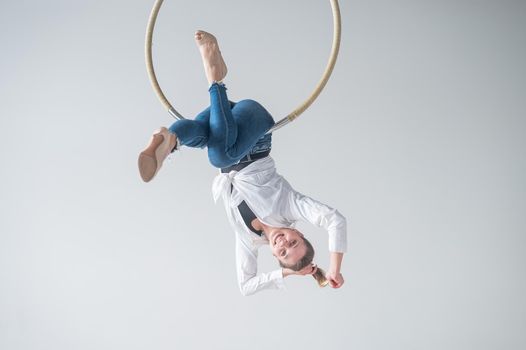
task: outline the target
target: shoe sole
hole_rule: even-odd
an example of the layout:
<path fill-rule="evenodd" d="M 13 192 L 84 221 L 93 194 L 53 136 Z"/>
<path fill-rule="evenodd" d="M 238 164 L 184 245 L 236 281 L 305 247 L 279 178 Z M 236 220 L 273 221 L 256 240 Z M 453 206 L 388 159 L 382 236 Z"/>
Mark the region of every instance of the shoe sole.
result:
<path fill-rule="evenodd" d="M 152 180 L 156 173 L 157 169 L 157 161 L 154 157 L 141 153 L 139 156 L 138 160 L 138 164 L 140 175 L 144 182 L 148 182 Z"/>

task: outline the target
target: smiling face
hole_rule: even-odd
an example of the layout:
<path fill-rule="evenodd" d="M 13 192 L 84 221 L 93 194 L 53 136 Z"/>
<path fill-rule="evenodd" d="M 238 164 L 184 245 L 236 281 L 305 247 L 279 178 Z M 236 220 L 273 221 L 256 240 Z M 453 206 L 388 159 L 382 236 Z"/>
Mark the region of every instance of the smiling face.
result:
<path fill-rule="evenodd" d="M 272 253 L 284 266 L 291 266 L 295 264 L 305 256 L 307 249 L 302 233 L 294 229 L 284 228 L 274 228 L 269 235 L 269 242 Z"/>

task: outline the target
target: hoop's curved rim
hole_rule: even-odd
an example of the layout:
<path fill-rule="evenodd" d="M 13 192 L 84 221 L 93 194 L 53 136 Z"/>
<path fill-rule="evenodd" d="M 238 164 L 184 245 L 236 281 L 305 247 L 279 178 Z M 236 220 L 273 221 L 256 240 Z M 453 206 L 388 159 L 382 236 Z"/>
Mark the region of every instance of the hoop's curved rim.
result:
<path fill-rule="evenodd" d="M 332 47 L 328 63 L 322 76 L 310 96 L 300 105 L 285 117 L 277 122 L 269 132 L 272 132 L 286 125 L 294 120 L 302 114 L 317 98 L 327 83 L 332 73 L 338 56 L 341 38 L 341 17 L 338 0 L 330 0 L 333 17 L 333 38 Z M 175 119 L 185 119 L 171 104 L 166 97 L 159 85 L 154 69 L 152 55 L 152 43 L 154 28 L 159 11 L 164 0 L 156 0 L 150 15 L 147 27 L 145 45 L 145 56 L 148 75 L 153 88 L 160 101 Z"/>

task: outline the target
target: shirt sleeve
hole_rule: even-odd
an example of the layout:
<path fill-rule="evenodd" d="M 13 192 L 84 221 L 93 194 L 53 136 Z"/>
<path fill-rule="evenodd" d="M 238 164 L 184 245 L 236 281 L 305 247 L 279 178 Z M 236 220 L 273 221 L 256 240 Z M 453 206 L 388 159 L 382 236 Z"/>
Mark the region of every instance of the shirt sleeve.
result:
<path fill-rule="evenodd" d="M 300 193 L 295 191 L 291 193 L 291 198 L 289 204 L 292 217 L 296 221 L 300 220 L 309 222 L 318 227 L 325 229 L 328 233 L 328 241 L 329 251 L 344 253 L 347 251 L 347 227 L 346 218 L 336 210 L 326 205 Z"/>
<path fill-rule="evenodd" d="M 258 274 L 257 267 L 257 249 L 253 250 L 246 246 L 244 242 L 238 238 L 236 241 L 236 259 L 238 283 L 241 292 L 245 297 L 266 289 L 281 289 L 285 288 L 282 271 L 282 269 L 275 270 L 271 272 Z"/>

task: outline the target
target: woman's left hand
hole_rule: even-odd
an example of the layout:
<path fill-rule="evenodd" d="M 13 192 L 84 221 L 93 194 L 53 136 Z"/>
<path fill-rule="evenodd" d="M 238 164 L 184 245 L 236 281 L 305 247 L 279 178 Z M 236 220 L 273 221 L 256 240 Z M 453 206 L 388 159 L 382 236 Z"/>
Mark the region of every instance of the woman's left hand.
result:
<path fill-rule="evenodd" d="M 329 281 L 329 285 L 333 288 L 339 288 L 344 284 L 344 280 L 342 275 L 340 272 L 329 270 L 329 271 L 326 275 L 327 280 Z"/>

